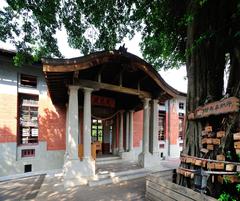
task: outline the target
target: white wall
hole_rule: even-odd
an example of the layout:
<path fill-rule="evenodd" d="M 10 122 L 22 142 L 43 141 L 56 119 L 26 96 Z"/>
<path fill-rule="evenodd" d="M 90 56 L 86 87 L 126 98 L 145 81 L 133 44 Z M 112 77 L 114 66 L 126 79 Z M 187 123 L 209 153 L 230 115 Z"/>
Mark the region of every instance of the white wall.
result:
<path fill-rule="evenodd" d="M 24 173 L 24 165 L 28 164 L 32 164 L 32 172 L 63 168 L 63 164 L 65 150 L 55 150 L 51 151 L 47 150 L 47 146 L 46 142 L 39 142 L 38 145 L 31 146 L 27 145 L 23 146 L 17 146 L 16 142 L 9 142 L 7 143 L 0 143 L 0 176 L 4 176 L 16 174 L 20 173 Z M 1 55 L 0 56 L 0 99 L 2 94 L 12 94 L 17 96 L 17 92 L 25 93 L 29 93 L 42 95 L 46 95 L 47 91 L 47 87 L 41 66 L 28 66 L 16 67 L 12 65 L 12 61 Z M 18 87 L 19 77 L 21 73 L 37 76 L 37 89 L 22 88 Z M 29 157 L 21 158 L 21 150 L 24 149 L 31 149 L 31 148 L 35 149 L 35 157 Z"/>

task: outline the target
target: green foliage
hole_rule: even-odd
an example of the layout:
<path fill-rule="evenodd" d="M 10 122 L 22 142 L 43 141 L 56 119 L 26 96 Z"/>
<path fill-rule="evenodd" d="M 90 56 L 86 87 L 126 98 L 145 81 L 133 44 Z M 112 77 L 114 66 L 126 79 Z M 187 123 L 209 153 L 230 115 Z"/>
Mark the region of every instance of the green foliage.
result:
<path fill-rule="evenodd" d="M 231 18 L 232 22 L 224 23 L 230 19 L 222 20 L 223 26 L 218 30 L 214 30 L 214 27 L 206 25 L 205 31 L 196 35 L 190 47 L 186 50 L 187 35 L 187 31 L 201 12 L 211 13 L 213 11 L 205 9 L 217 3 L 209 0 L 154 0 L 150 1 L 142 0 L 49 0 L 7 0 L 8 6 L 4 7 L 0 12 L 0 41 L 9 41 L 15 45 L 18 51 L 33 54 L 35 59 L 41 56 L 61 57 L 57 44 L 56 34 L 58 30 L 65 29 L 67 33 L 68 41 L 70 47 L 77 48 L 84 54 L 100 50 L 110 50 L 121 44 L 124 38 L 132 38 L 136 32 L 141 33 L 142 37 L 142 41 L 140 45 L 143 55 L 147 61 L 157 68 L 169 68 L 178 67 L 186 62 L 186 57 L 190 54 L 198 47 L 214 39 L 217 32 L 221 31 L 230 24 L 234 27 L 234 31 L 230 29 L 235 38 L 239 38 L 239 29 L 238 25 L 240 13 L 240 4 L 234 1 L 231 5 L 235 8 L 234 13 Z"/>
<path fill-rule="evenodd" d="M 220 196 L 218 200 L 221 201 L 230 201 L 230 197 L 231 197 L 228 193 L 224 192 L 220 195 Z"/>
<path fill-rule="evenodd" d="M 68 40 L 70 47 L 77 48 L 84 54 L 99 50 L 107 50 L 114 49 L 118 43 L 120 45 L 125 37 L 132 38 L 136 32 L 141 32 L 142 38 L 141 48 L 146 59 L 154 65 L 159 67 L 170 68 L 181 65 L 185 61 L 186 23 L 179 23 L 179 21 L 191 21 L 191 16 L 185 16 L 186 1 L 181 2 L 177 0 L 148 1 L 132 0 L 104 0 L 100 1 L 94 0 L 89 0 L 85 1 L 81 0 L 42 0 L 38 1 L 18 0 L 7 0 L 8 6 L 0 10 L 0 40 L 5 41 L 9 41 L 15 45 L 18 51 L 28 54 L 34 54 L 35 59 L 41 56 L 47 56 L 60 57 L 62 56 L 58 50 L 56 36 L 56 30 L 66 29 Z M 19 65 L 21 56 L 16 56 L 15 61 Z"/>
<path fill-rule="evenodd" d="M 239 200 L 240 196 L 240 186 L 239 182 L 238 184 L 232 184 L 231 181 L 228 176 L 224 175 L 226 176 L 223 177 L 225 185 L 224 191 L 225 190 L 222 194 L 221 193 L 218 200 L 221 201 L 235 201 Z M 237 174 L 238 178 L 240 178 L 240 174 L 239 173 Z"/>
<path fill-rule="evenodd" d="M 240 193 L 240 184 L 237 184 L 236 187 L 237 192 Z"/>
<path fill-rule="evenodd" d="M 232 160 L 232 156 L 231 151 L 227 151 L 226 153 L 226 157 L 228 160 Z"/>
<path fill-rule="evenodd" d="M 225 175 L 224 174 L 223 179 L 224 183 L 227 184 L 231 183 L 231 181 L 229 177 Z"/>
<path fill-rule="evenodd" d="M 40 49 L 44 48 L 48 50 L 43 54 L 46 56 L 52 56 L 61 57 L 60 53 L 57 46 L 57 41 L 54 35 L 56 31 L 60 27 L 59 23 L 57 19 L 58 17 L 57 13 L 59 12 L 60 8 L 60 0 L 44 0 L 38 1 L 16 0 L 7 0 L 8 6 L 3 8 L 3 10 L 0 10 L 0 40 L 5 41 L 3 42 L 9 41 L 15 45 L 19 53 L 14 59 L 14 63 L 18 65 L 24 62 L 19 60 L 24 60 L 24 55 L 34 54 L 34 49 Z"/>
<path fill-rule="evenodd" d="M 237 160 L 240 161 L 240 153 L 238 154 L 237 155 Z"/>

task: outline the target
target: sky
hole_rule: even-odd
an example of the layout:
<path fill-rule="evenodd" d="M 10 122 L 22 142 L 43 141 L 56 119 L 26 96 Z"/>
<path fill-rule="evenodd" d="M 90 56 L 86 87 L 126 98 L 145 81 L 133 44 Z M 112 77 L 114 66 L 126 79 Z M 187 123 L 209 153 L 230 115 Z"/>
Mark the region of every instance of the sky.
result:
<path fill-rule="evenodd" d="M 186 66 L 183 66 L 179 69 L 171 69 L 166 71 L 162 70 L 159 72 L 162 77 L 169 85 L 182 92 L 187 92 Z M 67 42 L 66 33 L 65 29 L 61 31 L 58 31 L 56 35 L 58 39 L 58 43 L 59 49 L 63 55 L 67 58 L 81 56 L 80 52 L 78 50 L 70 48 Z M 134 38 L 131 40 L 125 39 L 122 44 L 126 43 L 125 44 L 126 49 L 127 47 L 127 51 L 140 57 L 140 58 L 144 58 L 143 57 L 141 53 L 139 45 L 138 45 L 141 40 L 141 36 L 140 34 L 136 34 Z"/>
<path fill-rule="evenodd" d="M 169 85 L 182 92 L 187 92 L 186 66 L 182 66 L 180 69 L 176 70 L 177 69 L 172 69 L 165 71 L 163 70 L 159 71 L 159 72 L 162 77 Z M 81 56 L 80 51 L 75 49 L 70 48 L 67 41 L 67 35 L 65 30 L 64 29 L 60 31 L 57 31 L 56 36 L 58 40 L 58 44 L 60 52 L 66 57 L 64 58 L 69 58 Z M 140 57 L 140 58 L 144 58 L 143 57 L 141 53 L 139 45 L 138 45 L 141 40 L 141 36 L 138 32 L 131 40 L 126 39 L 121 43 L 124 44 L 125 42 L 125 46 L 127 49 L 127 51 Z M 13 50 L 15 49 L 14 46 L 8 43 L 4 43 L 0 41 L 0 48 L 8 49 Z M 0 0 L 0 8 L 2 8 L 6 4 L 5 0 Z"/>

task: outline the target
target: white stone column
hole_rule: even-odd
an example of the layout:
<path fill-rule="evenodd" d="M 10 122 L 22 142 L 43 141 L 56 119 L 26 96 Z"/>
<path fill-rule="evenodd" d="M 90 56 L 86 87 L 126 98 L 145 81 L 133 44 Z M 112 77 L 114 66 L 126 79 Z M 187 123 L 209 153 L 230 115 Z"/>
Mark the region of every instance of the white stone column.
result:
<path fill-rule="evenodd" d="M 112 136 L 112 151 L 113 155 L 117 155 L 118 154 L 117 147 L 117 127 L 118 123 L 117 120 L 118 120 L 115 116 L 114 121 L 113 129 Z"/>
<path fill-rule="evenodd" d="M 158 100 L 156 99 L 155 98 L 152 102 L 152 128 L 153 144 L 152 142 L 153 148 L 153 154 L 155 155 L 157 154 L 159 150 L 158 135 Z"/>
<path fill-rule="evenodd" d="M 132 151 L 133 149 L 133 112 L 135 111 L 131 110 L 129 113 L 129 151 Z"/>
<path fill-rule="evenodd" d="M 119 133 L 119 153 L 120 153 L 124 152 L 123 145 L 123 113 L 121 110 L 120 114 L 120 118 Z"/>
<path fill-rule="evenodd" d="M 87 89 L 84 89 L 84 129 L 83 127 L 84 133 L 84 157 L 82 161 L 79 160 L 78 155 L 78 146 L 79 130 L 78 97 L 78 92 L 79 86 L 69 86 L 69 98 L 67 123 L 67 136 L 66 138 L 67 142 L 67 146 L 68 156 L 64 162 L 63 173 L 64 183 L 64 187 L 71 187 L 76 185 L 87 184 L 89 178 L 95 175 L 95 161 L 91 159 L 91 133 L 90 135 L 91 129 L 91 90 Z"/>
<path fill-rule="evenodd" d="M 125 127 L 126 131 L 126 147 L 125 151 L 129 151 L 129 112 L 126 112 L 126 129 Z"/>
<path fill-rule="evenodd" d="M 68 148 L 69 150 L 68 145 L 68 139 L 69 133 L 68 132 L 68 128 L 69 116 L 68 118 L 69 114 L 69 110 L 68 107 L 69 107 L 67 103 L 66 105 L 66 137 L 65 135 L 66 139 L 66 149 L 64 157 L 65 160 L 67 160 L 69 156 L 69 153 Z"/>
<path fill-rule="evenodd" d="M 150 120 L 149 115 L 149 103 L 150 99 L 149 98 L 145 98 L 143 101 L 143 131 L 142 152 L 139 154 L 138 159 L 139 164 L 144 168 L 153 166 L 154 162 L 152 155 L 149 151 L 149 124 Z"/>
<path fill-rule="evenodd" d="M 78 93 L 79 87 L 77 86 L 69 86 L 69 102 L 68 106 L 67 125 L 67 136 L 66 134 L 67 145 L 68 159 L 71 160 L 78 160 L 78 147 L 79 129 L 79 125 L 78 102 Z"/>
<path fill-rule="evenodd" d="M 144 100 L 143 113 L 143 136 L 142 151 L 144 154 L 148 154 L 149 152 L 149 103 L 150 99 L 149 98 L 145 98 Z"/>
<path fill-rule="evenodd" d="M 91 94 L 93 90 L 93 89 L 88 88 L 84 88 L 83 91 L 84 91 L 84 95 L 83 112 L 83 153 L 84 157 L 83 158 L 88 160 L 91 159 Z"/>

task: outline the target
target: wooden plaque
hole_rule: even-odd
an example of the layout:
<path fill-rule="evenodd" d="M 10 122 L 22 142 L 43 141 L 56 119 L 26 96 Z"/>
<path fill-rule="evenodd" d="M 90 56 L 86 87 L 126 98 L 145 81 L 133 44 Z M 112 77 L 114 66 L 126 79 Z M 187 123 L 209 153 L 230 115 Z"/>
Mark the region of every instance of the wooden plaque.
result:
<path fill-rule="evenodd" d="M 208 132 L 212 132 L 212 126 L 206 126 L 205 128 L 205 132 L 210 133 Z"/>
<path fill-rule="evenodd" d="M 222 170 L 224 170 L 224 163 L 215 163 L 215 169 Z"/>
<path fill-rule="evenodd" d="M 225 157 L 222 153 L 221 155 L 217 155 L 216 160 L 221 161 L 225 161 Z"/>
<path fill-rule="evenodd" d="M 211 138 L 207 138 L 207 144 L 213 144 L 213 139 Z"/>
<path fill-rule="evenodd" d="M 220 145 L 220 139 L 215 138 L 217 139 L 213 139 L 213 144 L 216 145 Z"/>
<path fill-rule="evenodd" d="M 236 133 L 234 133 L 233 136 L 234 141 L 240 141 L 240 132 Z"/>
<path fill-rule="evenodd" d="M 214 145 L 210 144 L 208 144 L 207 147 L 208 150 L 214 150 Z"/>
<path fill-rule="evenodd" d="M 217 134 L 217 138 L 221 138 L 225 136 L 225 131 L 218 131 Z"/>
<path fill-rule="evenodd" d="M 192 115 L 192 113 L 190 113 L 191 115 L 187 117 L 190 119 L 196 119 L 210 116 L 211 115 L 216 115 L 230 113 L 239 111 L 239 99 L 235 97 L 232 97 L 225 99 L 211 103 L 205 105 L 197 108 Z"/>
<path fill-rule="evenodd" d="M 234 142 L 234 148 L 236 149 L 240 149 L 240 141 L 236 141 L 238 142 Z"/>
<path fill-rule="evenodd" d="M 203 148 L 200 150 L 202 153 L 206 153 L 205 154 L 209 152 L 209 150 L 205 148 Z"/>
<path fill-rule="evenodd" d="M 240 153 L 240 149 L 234 149 L 236 150 L 236 154 L 239 155 Z"/>
<path fill-rule="evenodd" d="M 207 165 L 207 169 L 215 169 L 215 163 L 212 163 L 208 162 Z"/>
<path fill-rule="evenodd" d="M 202 166 L 202 160 L 198 160 L 198 158 L 195 162 L 195 165 L 198 166 Z"/>
<path fill-rule="evenodd" d="M 235 167 L 235 165 L 233 164 L 226 164 L 226 169 L 225 167 L 226 171 L 234 171 Z"/>
<path fill-rule="evenodd" d="M 207 144 L 207 138 L 203 138 L 202 140 L 202 144 Z"/>

